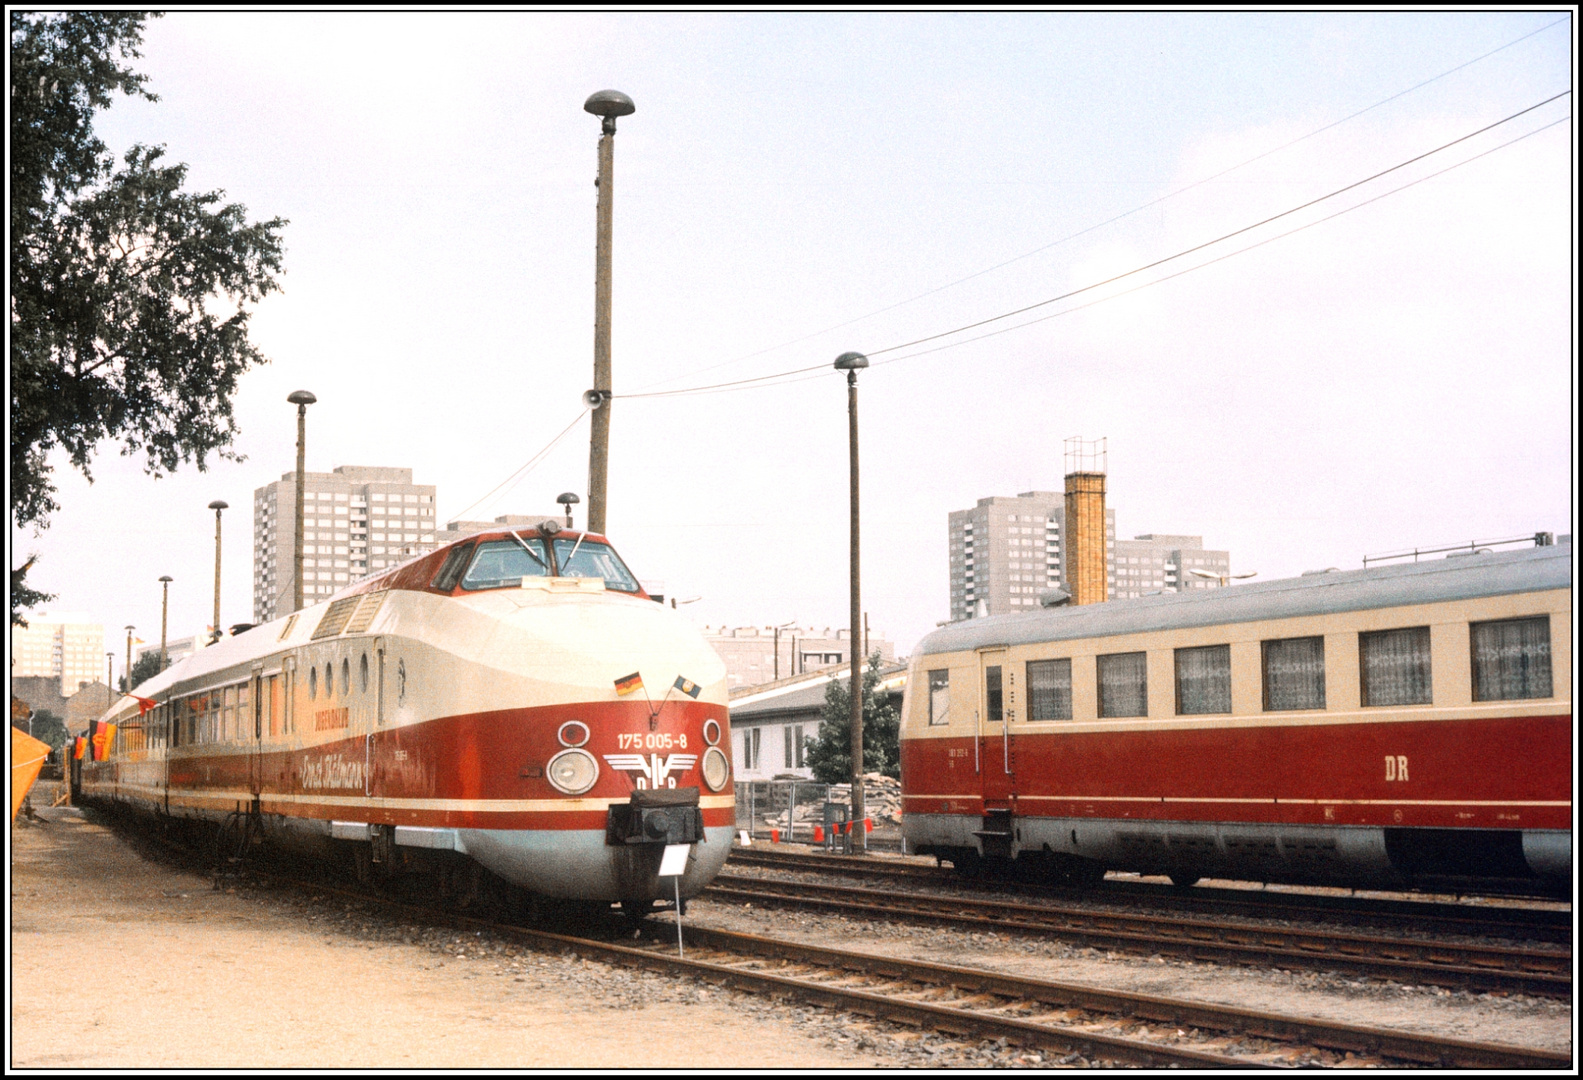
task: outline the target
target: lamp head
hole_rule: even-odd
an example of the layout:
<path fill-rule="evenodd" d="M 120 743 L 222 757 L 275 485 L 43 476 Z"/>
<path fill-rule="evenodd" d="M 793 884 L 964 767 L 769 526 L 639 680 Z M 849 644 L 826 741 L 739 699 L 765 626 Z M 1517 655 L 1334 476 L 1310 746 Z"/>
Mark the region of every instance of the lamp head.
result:
<path fill-rule="evenodd" d="M 616 118 L 635 113 L 635 105 L 629 96 L 615 90 L 602 90 L 591 95 L 584 103 L 585 112 L 602 117 L 602 130 L 605 134 L 614 135 L 616 128 Z"/>
<path fill-rule="evenodd" d="M 856 352 L 842 353 L 835 361 L 833 366 L 838 370 L 853 370 L 866 368 L 870 365 L 868 358 L 863 354 Z"/>
<path fill-rule="evenodd" d="M 228 508 L 229 504 L 223 500 L 214 500 L 207 506 L 211 509 L 218 511 Z"/>
<path fill-rule="evenodd" d="M 304 406 L 316 403 L 317 398 L 314 394 L 306 390 L 297 390 L 288 395 L 287 401 L 298 406 Z"/>
<path fill-rule="evenodd" d="M 168 575 L 162 575 L 158 580 L 168 585 L 174 579 Z"/>

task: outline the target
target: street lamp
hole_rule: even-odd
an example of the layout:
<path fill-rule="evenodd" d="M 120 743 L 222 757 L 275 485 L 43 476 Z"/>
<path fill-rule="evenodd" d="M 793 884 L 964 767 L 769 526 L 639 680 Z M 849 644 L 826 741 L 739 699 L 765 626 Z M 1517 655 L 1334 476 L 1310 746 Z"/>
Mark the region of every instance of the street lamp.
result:
<path fill-rule="evenodd" d="M 774 679 L 778 682 L 779 674 L 779 659 L 778 642 L 781 631 L 792 627 L 796 625 L 796 619 L 774 627 Z"/>
<path fill-rule="evenodd" d="M 316 396 L 307 390 L 297 390 L 288 395 L 288 402 L 297 405 L 297 423 L 296 496 L 294 531 L 293 587 L 294 591 L 293 611 L 300 611 L 303 605 L 304 499 L 306 482 L 305 477 L 305 419 L 307 406 L 316 402 Z"/>
<path fill-rule="evenodd" d="M 850 842 L 854 831 L 857 838 L 852 844 L 860 851 L 866 852 L 867 837 L 864 825 L 863 774 L 862 686 L 859 636 L 861 623 L 858 425 L 857 408 L 857 371 L 870 365 L 863 353 L 847 352 L 835 359 L 834 367 L 847 373 L 849 417 L 850 525 L 849 580 L 850 584 L 850 638 L 851 668 L 849 688 L 851 697 L 852 831 L 848 834 Z"/>
<path fill-rule="evenodd" d="M 128 624 L 125 628 L 127 632 L 126 645 L 126 661 L 124 671 L 124 679 L 126 683 L 125 692 L 130 693 L 132 686 L 130 677 L 132 668 L 131 659 L 134 625 Z"/>
<path fill-rule="evenodd" d="M 213 611 L 213 625 L 211 629 L 211 643 L 217 642 L 221 638 L 220 619 L 221 576 L 221 512 L 229 506 L 224 500 L 214 500 L 207 506 L 215 511 L 215 569 Z"/>
<path fill-rule="evenodd" d="M 113 676 L 113 651 L 106 653 L 107 661 L 107 672 L 106 685 L 111 694 L 114 695 Z"/>
<path fill-rule="evenodd" d="M 613 146 L 617 118 L 634 113 L 635 105 L 627 95 L 615 90 L 602 90 L 591 95 L 585 102 L 584 111 L 602 118 L 602 134 L 598 148 L 596 248 L 596 308 L 593 388 L 584 397 L 593 409 L 590 449 L 588 532 L 606 534 L 606 496 L 611 405 L 611 282 L 613 183 Z"/>
<path fill-rule="evenodd" d="M 164 575 L 159 579 L 163 586 L 160 658 L 160 670 L 164 671 L 168 666 L 167 638 L 168 616 L 168 587 L 173 578 L 168 575 Z M 128 685 L 130 690 L 130 666 L 128 672 Z"/>
<path fill-rule="evenodd" d="M 1221 574 L 1195 569 L 1189 569 L 1188 573 L 1196 577 L 1218 581 L 1219 588 L 1228 586 L 1230 580 L 1238 580 L 1250 578 L 1256 576 L 1258 572 L 1251 572 L 1237 575 Z"/>

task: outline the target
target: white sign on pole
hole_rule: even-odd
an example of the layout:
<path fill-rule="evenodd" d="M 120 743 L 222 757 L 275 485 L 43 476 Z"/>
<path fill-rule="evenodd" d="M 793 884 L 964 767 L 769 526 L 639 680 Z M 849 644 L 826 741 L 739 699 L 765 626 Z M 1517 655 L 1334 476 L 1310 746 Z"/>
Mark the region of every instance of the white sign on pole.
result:
<path fill-rule="evenodd" d="M 682 844 L 674 844 L 665 846 L 658 877 L 674 877 L 682 875 L 685 871 L 690 845 Z"/>

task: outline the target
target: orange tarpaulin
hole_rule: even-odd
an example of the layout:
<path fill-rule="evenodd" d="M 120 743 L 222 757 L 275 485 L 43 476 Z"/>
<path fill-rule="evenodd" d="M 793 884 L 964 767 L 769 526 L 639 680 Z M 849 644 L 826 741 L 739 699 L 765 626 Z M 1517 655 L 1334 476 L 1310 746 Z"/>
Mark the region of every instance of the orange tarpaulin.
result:
<path fill-rule="evenodd" d="M 24 800 L 30 791 L 50 750 L 48 745 L 13 726 L 12 731 L 11 766 L 12 800 L 12 816 L 14 821 Z"/>

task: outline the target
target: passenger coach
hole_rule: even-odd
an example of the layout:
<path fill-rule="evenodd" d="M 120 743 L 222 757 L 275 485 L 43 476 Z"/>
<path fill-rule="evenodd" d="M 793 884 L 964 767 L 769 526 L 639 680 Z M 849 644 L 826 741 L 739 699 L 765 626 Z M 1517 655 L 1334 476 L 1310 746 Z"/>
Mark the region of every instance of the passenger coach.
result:
<path fill-rule="evenodd" d="M 902 727 L 903 829 L 910 848 L 972 869 L 986 862 L 1072 881 L 1095 882 L 1107 869 L 1169 875 L 1181 885 L 1209 876 L 1360 887 L 1455 886 L 1476 879 L 1484 887 L 1561 892 L 1569 887 L 1572 863 L 1571 542 L 1563 544 L 1209 590 L 970 620 L 939 629 L 921 642 L 911 663 Z"/>

